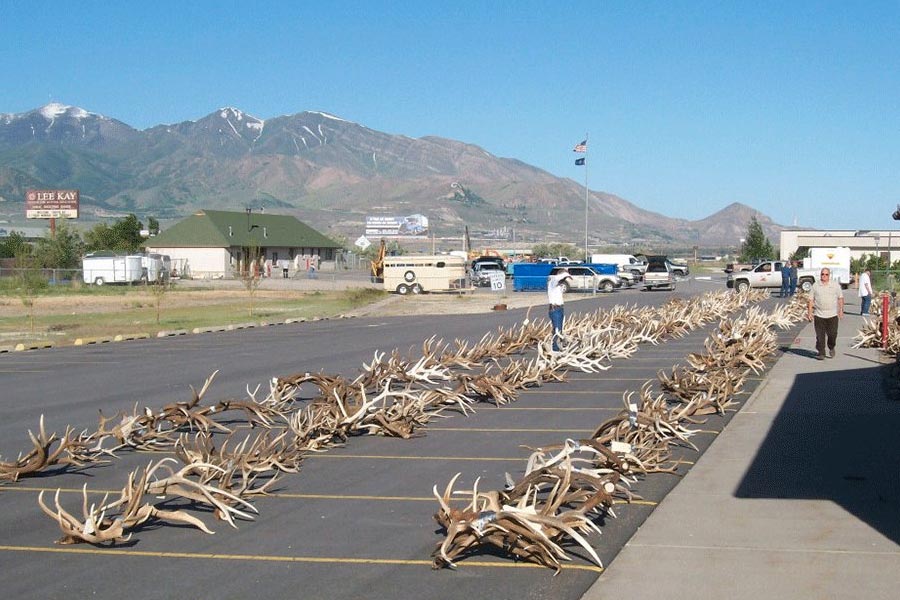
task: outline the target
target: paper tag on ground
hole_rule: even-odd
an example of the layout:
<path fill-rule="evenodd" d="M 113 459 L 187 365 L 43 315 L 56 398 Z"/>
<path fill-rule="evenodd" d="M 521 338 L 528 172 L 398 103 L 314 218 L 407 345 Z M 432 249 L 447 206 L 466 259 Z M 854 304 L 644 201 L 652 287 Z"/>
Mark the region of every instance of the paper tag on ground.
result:
<path fill-rule="evenodd" d="M 627 454 L 631 452 L 631 445 L 628 443 L 616 441 L 611 441 L 611 451 L 615 453 L 620 453 Z"/>

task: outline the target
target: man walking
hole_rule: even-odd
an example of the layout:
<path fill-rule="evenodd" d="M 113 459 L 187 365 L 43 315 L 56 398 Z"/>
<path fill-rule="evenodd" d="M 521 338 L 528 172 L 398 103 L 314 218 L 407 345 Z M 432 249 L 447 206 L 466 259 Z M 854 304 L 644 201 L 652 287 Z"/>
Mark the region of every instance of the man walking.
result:
<path fill-rule="evenodd" d="M 572 279 L 566 267 L 553 270 L 548 278 L 547 288 L 549 308 L 549 316 L 552 326 L 552 351 L 559 352 L 559 347 L 558 340 L 562 333 L 564 318 L 564 300 L 563 296 L 568 287 L 567 281 Z"/>
<path fill-rule="evenodd" d="M 860 315 L 869 315 L 870 306 L 873 296 L 873 292 L 871 284 L 871 277 L 870 270 L 867 266 L 863 271 L 859 278 L 858 285 L 858 292 L 861 302 Z"/>
<path fill-rule="evenodd" d="M 785 298 L 789 296 L 790 270 L 790 265 L 788 261 L 782 262 L 781 273 L 781 284 L 780 297 Z"/>
<path fill-rule="evenodd" d="M 827 345 L 828 358 L 834 358 L 839 321 L 844 315 L 844 301 L 840 285 L 831 281 L 830 269 L 824 267 L 820 272 L 820 279 L 812 285 L 808 302 L 808 320 L 813 321 L 816 335 L 817 360 L 823 360 L 826 356 L 825 350 Z"/>

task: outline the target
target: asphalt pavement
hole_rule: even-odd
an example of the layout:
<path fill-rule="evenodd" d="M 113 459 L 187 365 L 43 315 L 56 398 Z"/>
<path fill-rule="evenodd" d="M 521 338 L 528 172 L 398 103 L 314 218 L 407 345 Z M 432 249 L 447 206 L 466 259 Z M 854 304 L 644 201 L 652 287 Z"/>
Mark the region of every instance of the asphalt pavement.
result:
<path fill-rule="evenodd" d="M 61 503 L 78 513 L 83 484 L 93 492 L 119 490 L 127 471 L 159 458 L 158 454 L 124 453 L 109 465 L 56 472 L 0 488 L 0 556 L 7 576 L 6 593 L 15 598 L 168 598 L 176 595 L 194 598 L 318 598 L 353 597 L 427 600 L 472 597 L 569 599 L 611 597 L 672 597 L 661 578 L 654 589 L 643 555 L 631 562 L 640 537 L 653 530 L 657 514 L 676 499 L 706 459 L 685 448 L 677 475 L 648 475 L 636 488 L 643 501 L 616 507 L 616 518 L 600 523 L 603 534 L 592 539 L 606 570 L 590 563 L 575 546 L 566 549 L 574 558 L 557 577 L 548 569 L 513 561 L 503 553 L 481 552 L 460 560 L 458 569 L 431 571 L 429 554 L 444 537 L 431 517 L 438 507 L 430 491 L 460 472 L 459 489 L 481 478 L 480 489 L 503 487 L 506 473 L 520 473 L 531 448 L 586 434 L 622 407 L 622 396 L 699 349 L 713 325 L 656 347 L 642 346 L 636 355 L 601 374 L 571 373 L 567 381 L 523 392 L 516 403 L 500 408 L 481 403 L 472 417 L 457 415 L 431 423 L 422 438 L 402 440 L 373 437 L 351 438 L 346 446 L 305 459 L 301 473 L 284 477 L 272 495 L 254 502 L 261 514 L 233 529 L 200 513 L 217 533 L 210 536 L 189 527 L 155 525 L 138 529 L 130 542 L 113 547 L 56 546 L 59 528 L 36 508 L 38 491 L 62 489 Z M 0 384 L 7 392 L 1 397 L 0 448 L 5 460 L 27 446 L 26 429 L 35 427 L 39 413 L 46 413 L 51 431 L 66 423 L 89 428 L 100 408 L 107 414 L 139 405 L 156 407 L 186 397 L 188 382 L 198 388 L 209 371 L 220 369 L 210 400 L 244 395 L 244 385 L 302 369 L 352 375 L 378 349 L 414 349 L 429 335 L 476 340 L 482 332 L 522 320 L 524 309 L 478 316 L 458 315 L 328 321 L 163 340 L 140 340 L 117 346 L 58 349 L 0 357 Z M 765 376 L 751 379 L 741 399 L 750 398 L 741 412 L 711 418 L 694 440 L 701 452 L 716 449 L 749 414 L 772 415 L 778 411 L 768 405 L 786 360 L 813 370 L 798 380 L 824 398 L 844 380 L 819 377 L 839 368 L 851 353 L 820 364 L 804 355 L 811 344 L 805 326 L 779 336 L 786 353 Z M 759 438 L 751 448 L 731 446 L 758 465 L 742 485 L 739 500 L 772 502 L 778 494 L 800 494 L 785 485 L 773 491 L 759 484 L 772 471 L 779 482 L 789 480 L 790 469 L 814 468 L 817 482 L 830 472 L 827 463 L 806 453 L 792 458 L 781 471 L 772 467 L 777 440 L 766 447 Z M 872 447 L 862 433 L 867 420 L 844 432 L 848 449 L 839 456 L 865 468 L 846 472 L 840 481 L 850 486 L 876 486 L 879 463 L 858 459 Z M 718 515 L 713 493 L 705 504 L 694 497 L 691 539 L 727 522 L 727 514 Z M 571 305 L 571 312 L 624 302 L 663 302 L 670 293 L 636 293 L 588 298 Z M 896 561 L 897 531 L 883 512 L 865 511 L 862 501 L 851 512 L 891 540 Z M 733 576 L 707 575 L 690 595 L 704 597 L 735 596 L 716 582 Z M 811 450 L 837 450 L 824 441 L 834 422 L 817 420 Z M 702 281 L 680 286 L 678 295 L 703 292 Z M 736 570 L 758 585 L 766 570 Z M 855 329 L 850 318 L 842 324 L 842 349 Z M 884 434 L 896 421 L 875 418 L 875 431 Z M 880 369 L 876 351 L 869 358 L 859 369 Z M 896 516 L 896 491 L 889 506 Z M 796 426 L 796 419 L 788 419 L 781 427 Z M 890 555 L 878 547 L 872 556 Z"/>
<path fill-rule="evenodd" d="M 897 599 L 900 588 L 900 406 L 896 390 L 896 363 L 876 349 L 852 349 L 852 340 L 863 317 L 849 313 L 840 324 L 836 358 L 816 361 L 815 334 L 811 323 L 802 327 L 758 388 L 681 482 L 663 500 L 582 599 L 623 598 L 634 600 L 668 598 L 717 599 L 822 599 L 826 598 Z M 849 311 L 858 312 L 859 307 L 850 293 L 845 293 Z"/>

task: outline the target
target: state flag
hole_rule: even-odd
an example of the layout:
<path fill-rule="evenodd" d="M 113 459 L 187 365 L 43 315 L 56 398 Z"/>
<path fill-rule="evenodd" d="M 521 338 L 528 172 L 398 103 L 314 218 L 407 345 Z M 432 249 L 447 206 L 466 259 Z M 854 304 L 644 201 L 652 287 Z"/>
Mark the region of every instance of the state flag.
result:
<path fill-rule="evenodd" d="M 584 140 L 575 146 L 573 150 L 574 152 L 585 153 L 587 150 L 587 140 Z"/>
<path fill-rule="evenodd" d="M 585 158 L 580 158 L 575 160 L 575 165 L 577 166 L 581 166 L 585 165 Z"/>

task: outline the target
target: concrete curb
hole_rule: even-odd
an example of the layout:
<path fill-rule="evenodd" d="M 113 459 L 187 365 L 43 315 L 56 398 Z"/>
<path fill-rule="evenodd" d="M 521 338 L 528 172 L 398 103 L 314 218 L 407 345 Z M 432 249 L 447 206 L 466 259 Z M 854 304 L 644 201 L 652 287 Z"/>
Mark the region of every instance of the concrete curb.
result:
<path fill-rule="evenodd" d="M 44 349 L 52 348 L 55 346 L 54 342 L 31 342 L 27 344 L 23 343 L 17 344 L 14 349 L 16 352 L 29 350 Z"/>
<path fill-rule="evenodd" d="M 251 322 L 232 324 L 220 326 L 199 327 L 189 331 L 185 329 L 173 330 L 161 330 L 154 334 L 145 332 L 126 334 L 118 334 L 114 336 L 101 336 L 77 338 L 73 341 L 72 346 L 84 346 L 143 339 L 171 337 L 192 334 L 232 331 L 260 327 L 322 321 L 354 318 L 359 315 L 352 314 L 341 314 L 330 317 L 308 317 L 290 318 L 281 321 L 265 322 Z M 0 346 L 0 353 L 6 353 L 40 349 L 46 349 L 56 347 L 56 342 L 34 342 Z"/>
<path fill-rule="evenodd" d="M 207 327 L 200 327 L 194 328 L 191 332 L 194 334 L 206 333 L 219 332 L 223 332 L 228 330 L 228 326 L 211 326 Z"/>
<path fill-rule="evenodd" d="M 159 331 L 156 335 L 157 338 L 187 335 L 189 331 L 181 329 L 183 330 L 165 330 Z"/>
<path fill-rule="evenodd" d="M 88 337 L 86 338 L 78 338 L 74 341 L 73 346 L 91 345 L 109 343 L 113 341 L 113 337 Z"/>
<path fill-rule="evenodd" d="M 143 339 L 148 339 L 151 337 L 149 333 L 135 333 L 131 334 L 121 334 L 114 336 L 113 341 L 117 342 L 134 340 Z"/>

